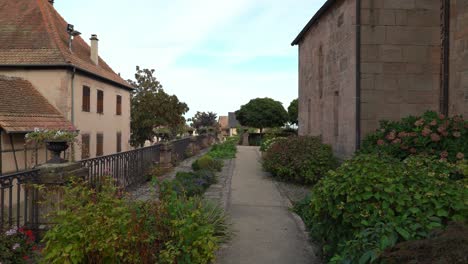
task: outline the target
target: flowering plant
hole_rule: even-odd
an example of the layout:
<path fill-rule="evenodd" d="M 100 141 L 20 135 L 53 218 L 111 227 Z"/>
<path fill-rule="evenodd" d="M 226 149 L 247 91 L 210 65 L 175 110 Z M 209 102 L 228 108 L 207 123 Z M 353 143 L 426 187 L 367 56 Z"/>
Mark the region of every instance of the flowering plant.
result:
<path fill-rule="evenodd" d="M 437 157 L 440 159 L 455 162 L 465 159 L 468 154 L 468 121 L 466 121 L 460 116 L 455 116 L 450 118 L 432 111 L 428 111 L 419 117 L 410 116 L 396 122 L 390 121 L 382 121 L 378 130 L 367 136 L 363 143 L 363 147 L 361 152 L 366 153 L 380 152 L 389 154 L 400 159 L 404 159 L 410 155 L 419 154 L 423 154 Z"/>
<path fill-rule="evenodd" d="M 33 259 L 40 253 L 40 249 L 36 242 L 36 239 L 32 231 L 24 228 L 13 228 L 1 233 L 0 234 L 0 260 L 5 263 L 29 263 Z"/>
<path fill-rule="evenodd" d="M 26 134 L 25 138 L 28 143 L 31 142 L 42 143 L 49 140 L 60 141 L 73 142 L 78 135 L 78 132 L 73 131 L 51 130 L 35 128 L 33 132 Z"/>

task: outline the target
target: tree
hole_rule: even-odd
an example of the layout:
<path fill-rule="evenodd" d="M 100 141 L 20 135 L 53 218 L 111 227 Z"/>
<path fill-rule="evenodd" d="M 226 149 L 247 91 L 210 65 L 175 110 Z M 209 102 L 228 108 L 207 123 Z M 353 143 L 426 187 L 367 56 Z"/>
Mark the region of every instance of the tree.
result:
<path fill-rule="evenodd" d="M 288 108 L 289 123 L 290 122 L 292 124 L 298 125 L 298 99 L 294 99 L 290 104 Z"/>
<path fill-rule="evenodd" d="M 136 88 L 132 93 L 131 104 L 131 142 L 132 146 L 143 146 L 146 140 L 152 141 L 156 135 L 155 128 L 165 126 L 169 128 L 175 137 L 179 128 L 184 126 L 186 120 L 183 116 L 189 109 L 187 104 L 179 101 L 177 96 L 167 94 L 163 89 L 159 81 L 153 76 L 154 70 L 144 69 L 140 69 L 137 65 L 136 69 L 135 80 L 128 80 L 130 84 Z"/>
<path fill-rule="evenodd" d="M 217 114 L 212 112 L 201 112 L 197 111 L 196 115 L 191 119 L 192 123 L 192 126 L 197 129 L 199 129 L 203 127 L 215 127 L 217 124 Z"/>
<path fill-rule="evenodd" d="M 283 126 L 288 120 L 288 114 L 284 108 L 281 102 L 276 101 L 270 98 L 257 98 L 251 100 L 245 105 L 241 106 L 240 110 L 236 111 L 236 117 L 241 125 L 259 128 L 262 133 L 263 128 L 267 128 Z"/>

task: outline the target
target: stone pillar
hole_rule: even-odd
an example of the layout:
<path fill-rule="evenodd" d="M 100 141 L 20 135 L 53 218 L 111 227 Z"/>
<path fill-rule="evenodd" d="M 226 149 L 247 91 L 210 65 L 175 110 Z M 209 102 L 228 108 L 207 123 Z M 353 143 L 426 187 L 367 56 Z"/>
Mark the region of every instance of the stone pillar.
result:
<path fill-rule="evenodd" d="M 242 144 L 244 146 L 249 146 L 249 133 L 247 132 L 245 132 L 242 137 L 243 137 Z"/>
<path fill-rule="evenodd" d="M 201 148 L 203 149 L 208 147 L 209 145 L 209 135 L 205 134 L 202 139 L 202 144 Z"/>
<path fill-rule="evenodd" d="M 173 148 L 171 143 L 166 143 L 161 145 L 160 154 L 160 166 L 164 168 L 168 168 L 172 167 L 172 148 Z"/>
<path fill-rule="evenodd" d="M 89 174 L 89 169 L 82 167 L 80 163 L 63 163 L 61 164 L 46 164 L 38 166 L 39 172 L 39 176 L 32 182 L 29 183 L 32 184 L 29 195 L 32 195 L 37 203 L 33 205 L 32 203 L 29 208 L 29 215 L 36 220 L 31 220 L 38 225 L 37 227 L 39 231 L 48 229 L 51 224 L 49 217 L 50 213 L 60 209 L 63 194 L 61 188 L 57 188 L 68 183 L 74 179 L 86 179 Z M 40 186 L 39 188 L 35 186 Z"/>
<path fill-rule="evenodd" d="M 195 137 L 191 137 L 190 139 L 190 143 L 188 147 L 192 154 L 192 156 L 198 154 L 198 153 L 200 149 L 197 143 L 197 138 Z"/>

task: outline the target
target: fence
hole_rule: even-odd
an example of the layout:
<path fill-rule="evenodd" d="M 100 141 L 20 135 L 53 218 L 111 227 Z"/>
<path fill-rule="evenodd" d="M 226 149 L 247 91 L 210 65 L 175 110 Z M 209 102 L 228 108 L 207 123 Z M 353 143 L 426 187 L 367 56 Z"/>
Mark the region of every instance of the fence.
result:
<path fill-rule="evenodd" d="M 39 217 L 37 199 L 38 201 L 38 192 L 37 188 L 32 188 L 27 185 L 35 182 L 39 174 L 39 170 L 31 170 L 0 176 L 0 230 L 15 227 L 27 226 L 36 229 Z"/>
<path fill-rule="evenodd" d="M 186 155 L 186 151 L 191 141 L 191 138 L 186 138 L 178 140 L 172 142 L 172 148 L 173 146 L 172 153 L 174 154 L 173 159 L 179 161 L 184 159 Z"/>
<path fill-rule="evenodd" d="M 160 160 L 160 154 L 161 144 L 154 145 L 129 151 L 79 161 L 83 167 L 89 168 L 89 180 L 91 184 L 95 185 L 101 180 L 103 176 L 111 176 L 120 187 L 127 187 L 131 185 L 144 182 L 147 180 L 146 175 L 147 170 Z"/>

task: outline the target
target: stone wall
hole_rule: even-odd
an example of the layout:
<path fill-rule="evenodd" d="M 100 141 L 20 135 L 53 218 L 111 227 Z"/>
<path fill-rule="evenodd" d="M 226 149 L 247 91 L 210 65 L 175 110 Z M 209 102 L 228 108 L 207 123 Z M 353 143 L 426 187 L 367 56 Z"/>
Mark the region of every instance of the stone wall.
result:
<path fill-rule="evenodd" d="M 310 28 L 299 44 L 299 135 L 322 135 L 324 142 L 332 145 L 336 154 L 342 158 L 349 157 L 355 150 L 355 80 L 356 53 L 355 40 L 356 36 L 355 23 L 355 0 L 339 0 L 321 17 L 317 23 Z"/>
<path fill-rule="evenodd" d="M 408 115 L 417 115 L 429 109 L 439 110 L 440 72 L 440 58 L 441 54 L 440 39 L 440 0 L 362 0 L 362 25 L 361 86 L 362 91 L 361 104 L 361 126 L 362 138 L 369 132 L 377 128 L 380 119 L 395 120 Z"/>
<path fill-rule="evenodd" d="M 451 0 L 450 42 L 450 70 L 449 109 L 449 115 L 461 114 L 468 118 L 468 1 L 464 0 Z"/>

